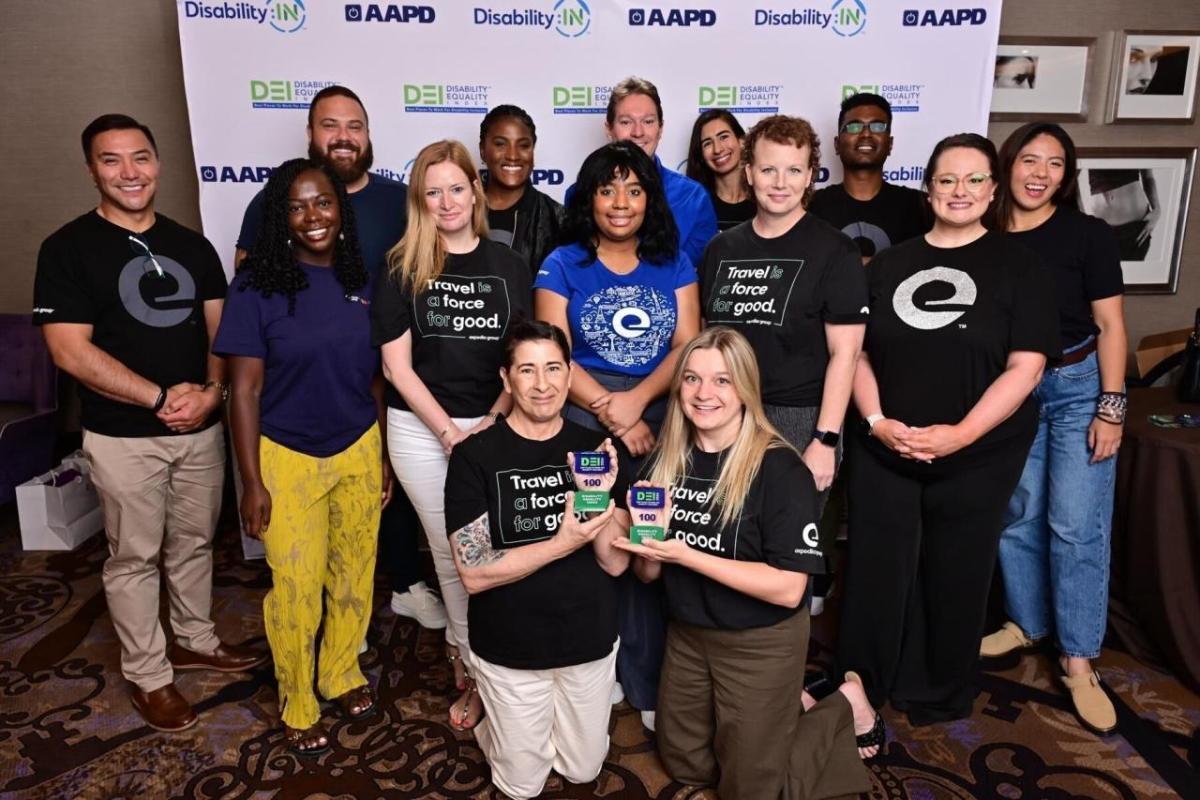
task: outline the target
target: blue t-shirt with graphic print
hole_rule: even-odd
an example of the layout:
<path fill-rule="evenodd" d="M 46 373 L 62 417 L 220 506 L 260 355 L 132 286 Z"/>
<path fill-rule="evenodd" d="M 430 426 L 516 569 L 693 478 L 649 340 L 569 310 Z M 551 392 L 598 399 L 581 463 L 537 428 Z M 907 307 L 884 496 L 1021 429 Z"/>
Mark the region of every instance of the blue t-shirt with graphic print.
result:
<path fill-rule="evenodd" d="M 573 347 L 572 359 L 585 369 L 642 377 L 652 372 L 669 352 L 678 317 L 675 290 L 697 282 L 697 274 L 687 255 L 681 252 L 672 260 L 660 265 L 641 261 L 635 269 L 624 275 L 614 273 L 600 261 L 591 257 L 582 245 L 572 244 L 557 248 L 546 258 L 538 272 L 533 288 L 549 290 L 569 300 L 567 313 Z"/>

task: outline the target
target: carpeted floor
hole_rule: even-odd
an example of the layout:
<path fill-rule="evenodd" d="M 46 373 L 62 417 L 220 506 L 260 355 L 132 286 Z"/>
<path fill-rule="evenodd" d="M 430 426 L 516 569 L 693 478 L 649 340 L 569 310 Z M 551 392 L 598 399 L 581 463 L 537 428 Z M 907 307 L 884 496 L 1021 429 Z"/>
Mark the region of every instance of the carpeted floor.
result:
<path fill-rule="evenodd" d="M 384 713 L 367 722 L 342 722 L 326 707 L 334 749 L 316 761 L 299 761 L 285 751 L 277 720 L 275 686 L 269 665 L 249 675 L 183 674 L 177 682 L 200 713 L 200 725 L 182 734 L 163 734 L 146 727 L 131 706 L 118 667 L 118 648 L 99 579 L 105 552 L 101 535 L 71 553 L 22 553 L 14 506 L 0 507 L 0 798 L 76 798 L 150 800 L 161 798 L 500 798 L 471 736 L 452 732 L 446 722 L 450 674 L 439 636 L 389 612 L 382 580 L 363 665 L 379 689 Z M 872 800 L 940 800 L 944 798 L 1082 799 L 1200 798 L 1200 699 L 1171 678 L 1117 652 L 1106 651 L 1099 665 L 1117 700 L 1120 733 L 1102 740 L 1080 729 L 1051 673 L 1052 661 L 1043 653 L 1014 658 L 984 673 L 974 717 L 958 723 L 913 729 L 889 711 L 890 751 L 872 766 Z M 545 798 L 713 798 L 716 793 L 675 784 L 664 773 L 636 712 L 623 703 L 615 710 L 609 761 L 596 783 L 574 786 L 552 777 Z M 265 564 L 242 562 L 232 526 L 226 523 L 218 535 L 214 613 L 220 635 L 229 642 L 256 641 L 264 644 L 259 603 L 270 582 Z M 834 622 L 829 611 L 815 621 L 811 667 L 828 662 Z"/>

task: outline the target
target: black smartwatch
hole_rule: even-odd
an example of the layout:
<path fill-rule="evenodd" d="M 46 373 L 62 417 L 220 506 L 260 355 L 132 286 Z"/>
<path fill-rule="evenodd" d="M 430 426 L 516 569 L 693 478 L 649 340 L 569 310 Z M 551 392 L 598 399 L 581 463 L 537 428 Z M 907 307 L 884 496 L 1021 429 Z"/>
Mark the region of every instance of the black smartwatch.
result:
<path fill-rule="evenodd" d="M 828 447 L 836 447 L 841 436 L 836 432 L 824 431 L 818 429 L 814 431 L 813 439 Z"/>

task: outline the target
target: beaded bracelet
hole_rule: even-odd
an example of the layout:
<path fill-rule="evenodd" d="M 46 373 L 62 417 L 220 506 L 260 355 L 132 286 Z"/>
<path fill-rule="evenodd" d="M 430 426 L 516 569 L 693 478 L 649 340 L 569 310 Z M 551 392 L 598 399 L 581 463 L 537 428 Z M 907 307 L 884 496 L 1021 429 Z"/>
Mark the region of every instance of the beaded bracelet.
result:
<path fill-rule="evenodd" d="M 1096 414 L 1097 418 L 1113 424 L 1124 424 L 1127 408 L 1127 397 L 1125 393 L 1119 392 L 1102 392 L 1099 397 Z"/>

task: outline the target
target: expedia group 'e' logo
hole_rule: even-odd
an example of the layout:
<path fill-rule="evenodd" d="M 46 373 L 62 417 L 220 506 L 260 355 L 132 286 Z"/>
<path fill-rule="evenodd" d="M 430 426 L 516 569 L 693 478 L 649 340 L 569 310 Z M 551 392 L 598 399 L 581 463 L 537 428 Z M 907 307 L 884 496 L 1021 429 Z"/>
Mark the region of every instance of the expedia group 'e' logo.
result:
<path fill-rule="evenodd" d="M 893 297 L 893 307 L 898 317 L 911 327 L 922 330 L 934 330 L 950 325 L 966 313 L 966 309 L 950 311 L 930 311 L 917 306 L 915 300 L 916 293 L 924 286 L 937 282 L 950 284 L 954 290 L 953 295 L 945 299 L 923 301 L 923 306 L 958 306 L 971 307 L 977 298 L 977 288 L 972 278 L 963 271 L 945 267 L 934 267 L 916 273 L 905 280 L 897 287 Z"/>
<path fill-rule="evenodd" d="M 145 256 L 134 257 L 123 268 L 119 277 L 119 293 L 123 306 L 132 317 L 146 325 L 158 328 L 174 327 L 184 322 L 192 315 L 196 296 L 196 287 L 191 275 L 183 266 L 173 259 L 159 254 L 156 259 L 166 275 L 158 277 Z"/>

